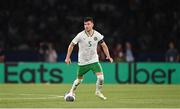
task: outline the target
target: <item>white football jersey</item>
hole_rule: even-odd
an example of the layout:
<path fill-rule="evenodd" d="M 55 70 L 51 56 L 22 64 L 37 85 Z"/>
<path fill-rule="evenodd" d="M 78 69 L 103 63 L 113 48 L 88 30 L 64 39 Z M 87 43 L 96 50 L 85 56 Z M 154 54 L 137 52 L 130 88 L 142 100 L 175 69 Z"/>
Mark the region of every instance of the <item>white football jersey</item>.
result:
<path fill-rule="evenodd" d="M 77 35 L 72 41 L 72 43 L 76 44 L 78 43 L 79 50 L 78 53 L 78 64 L 81 65 L 85 65 L 97 62 L 99 62 L 99 58 L 97 52 L 97 50 L 98 42 L 103 39 L 104 36 L 100 34 L 100 33 L 95 30 L 93 30 L 93 33 L 91 37 L 89 37 L 85 31 L 85 30 L 81 32 L 77 34 Z"/>

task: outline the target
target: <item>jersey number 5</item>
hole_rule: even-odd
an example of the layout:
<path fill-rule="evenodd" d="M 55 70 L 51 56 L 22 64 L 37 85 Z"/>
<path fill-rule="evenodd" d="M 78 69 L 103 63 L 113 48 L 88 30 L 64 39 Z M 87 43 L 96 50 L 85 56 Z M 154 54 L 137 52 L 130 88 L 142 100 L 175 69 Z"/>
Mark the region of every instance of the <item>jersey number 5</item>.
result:
<path fill-rule="evenodd" d="M 91 41 L 88 41 L 89 47 L 91 47 L 92 46 Z"/>

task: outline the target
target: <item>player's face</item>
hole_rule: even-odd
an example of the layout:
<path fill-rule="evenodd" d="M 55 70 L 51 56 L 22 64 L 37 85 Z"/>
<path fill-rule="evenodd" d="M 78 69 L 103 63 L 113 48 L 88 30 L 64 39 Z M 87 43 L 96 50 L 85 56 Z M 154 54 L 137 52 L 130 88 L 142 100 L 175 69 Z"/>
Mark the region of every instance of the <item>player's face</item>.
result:
<path fill-rule="evenodd" d="M 92 30 L 94 25 L 93 22 L 89 21 L 85 22 L 84 23 L 84 27 L 87 32 L 88 32 Z"/>

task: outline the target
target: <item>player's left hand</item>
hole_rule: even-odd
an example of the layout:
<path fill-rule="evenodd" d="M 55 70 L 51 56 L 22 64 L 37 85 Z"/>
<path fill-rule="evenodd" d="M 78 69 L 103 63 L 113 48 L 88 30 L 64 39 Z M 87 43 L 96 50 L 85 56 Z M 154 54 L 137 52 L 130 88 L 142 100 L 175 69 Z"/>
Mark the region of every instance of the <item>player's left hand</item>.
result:
<path fill-rule="evenodd" d="M 107 59 L 112 63 L 113 62 L 113 58 L 109 57 L 105 58 Z"/>

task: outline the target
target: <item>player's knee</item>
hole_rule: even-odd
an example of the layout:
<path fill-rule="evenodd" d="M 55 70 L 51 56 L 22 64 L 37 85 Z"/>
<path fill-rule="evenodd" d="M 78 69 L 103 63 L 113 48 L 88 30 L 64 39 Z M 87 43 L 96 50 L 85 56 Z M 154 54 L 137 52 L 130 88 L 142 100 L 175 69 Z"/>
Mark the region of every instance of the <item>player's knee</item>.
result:
<path fill-rule="evenodd" d="M 76 79 L 75 82 L 78 86 L 83 80 L 84 79 Z"/>
<path fill-rule="evenodd" d="M 103 75 L 98 75 L 97 77 L 98 79 L 103 81 L 104 79 L 104 75 L 102 74 Z"/>

